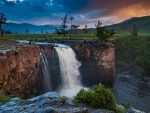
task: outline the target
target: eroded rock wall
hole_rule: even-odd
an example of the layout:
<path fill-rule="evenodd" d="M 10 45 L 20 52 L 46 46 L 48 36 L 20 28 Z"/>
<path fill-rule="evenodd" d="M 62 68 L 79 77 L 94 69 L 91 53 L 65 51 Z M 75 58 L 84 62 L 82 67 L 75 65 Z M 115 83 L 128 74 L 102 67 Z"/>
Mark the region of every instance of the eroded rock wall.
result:
<path fill-rule="evenodd" d="M 85 44 L 77 44 L 77 45 L 73 47 L 77 55 L 78 60 L 82 63 L 81 68 L 80 66 L 80 71 L 82 75 L 82 78 L 81 78 L 83 85 L 88 86 L 92 86 L 101 82 L 102 83 L 106 86 L 108 87 L 112 87 L 115 77 L 115 48 L 113 44 L 112 43 L 106 44 L 104 44 L 92 45 L 88 43 L 83 43 Z"/>
<path fill-rule="evenodd" d="M 37 76 L 39 72 L 40 62 L 40 54 L 39 47 L 34 45 L 20 45 L 22 46 L 18 46 L 13 50 L 9 50 L 4 52 L 6 53 L 1 53 L 0 56 L 0 91 L 5 94 L 13 94 L 19 97 L 24 98 L 30 95 L 35 86 L 37 81 L 38 81 L 38 77 Z"/>
<path fill-rule="evenodd" d="M 59 63 L 59 59 L 57 53 L 55 49 L 52 45 L 40 45 L 40 49 L 43 49 L 44 52 L 47 60 L 49 73 L 50 73 L 50 82 L 52 82 L 48 85 L 51 85 L 51 90 L 53 91 L 57 91 L 60 86 L 62 85 L 61 80 L 61 75 Z M 43 84 L 42 88 L 43 86 L 41 93 L 45 93 L 46 91 L 44 87 L 44 83 Z M 40 69 L 40 75 L 41 75 L 43 74 L 42 69 Z M 44 82 L 44 79 L 43 80 L 42 82 Z"/>

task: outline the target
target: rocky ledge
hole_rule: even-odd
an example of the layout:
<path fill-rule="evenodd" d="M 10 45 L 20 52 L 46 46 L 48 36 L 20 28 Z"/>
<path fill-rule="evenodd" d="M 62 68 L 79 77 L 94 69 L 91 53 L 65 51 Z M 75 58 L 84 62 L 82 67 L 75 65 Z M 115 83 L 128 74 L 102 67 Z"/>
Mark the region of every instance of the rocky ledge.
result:
<path fill-rule="evenodd" d="M 31 90 L 34 89 L 34 86 L 37 86 L 36 82 L 38 78 L 36 75 L 38 75 L 40 62 L 40 56 L 39 47 L 35 45 L 29 45 L 15 44 L 17 45 L 9 46 L 7 44 L 7 46 L 1 49 L 0 50 L 0 90 L 3 94 L 7 95 L 8 94 L 13 94 L 21 98 L 24 98 L 30 95 L 31 94 Z"/>
<path fill-rule="evenodd" d="M 0 113 L 113 113 L 115 112 L 111 111 L 104 109 L 94 109 L 90 108 L 85 105 L 77 105 L 73 103 L 71 99 L 68 98 L 67 97 L 65 102 L 60 95 L 56 92 L 48 92 L 46 93 L 41 95 L 33 98 L 31 98 L 25 101 L 21 101 L 20 98 L 12 98 L 10 102 L 6 103 L 0 103 Z M 135 108 L 130 108 L 129 110 L 124 113 L 145 113 L 140 111 L 133 109 Z"/>

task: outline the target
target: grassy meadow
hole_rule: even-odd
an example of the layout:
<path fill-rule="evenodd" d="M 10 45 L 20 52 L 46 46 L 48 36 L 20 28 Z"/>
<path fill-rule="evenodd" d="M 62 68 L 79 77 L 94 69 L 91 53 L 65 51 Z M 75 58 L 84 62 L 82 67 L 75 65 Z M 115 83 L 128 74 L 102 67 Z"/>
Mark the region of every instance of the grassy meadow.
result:
<path fill-rule="evenodd" d="M 38 41 L 45 39 L 60 39 L 64 38 L 61 36 L 56 35 L 58 34 L 4 34 L 3 38 L 6 39 L 22 40 L 40 40 Z M 86 39 L 84 40 L 89 39 L 97 39 L 95 35 L 96 34 L 72 34 L 72 39 L 78 39 L 76 40 L 82 39 Z M 115 39 L 124 37 L 130 35 L 128 34 L 116 34 L 112 37 L 109 38 L 114 39 Z M 139 34 L 139 37 L 150 37 L 150 34 Z M 64 37 L 67 38 L 69 39 L 70 35 L 71 34 L 68 34 Z"/>

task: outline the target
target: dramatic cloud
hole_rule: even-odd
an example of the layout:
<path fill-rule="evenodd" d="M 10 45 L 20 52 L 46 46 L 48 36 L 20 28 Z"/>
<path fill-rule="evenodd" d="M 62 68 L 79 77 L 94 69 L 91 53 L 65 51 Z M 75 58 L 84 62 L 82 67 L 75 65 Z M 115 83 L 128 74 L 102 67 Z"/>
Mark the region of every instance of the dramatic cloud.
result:
<path fill-rule="evenodd" d="M 81 26 L 83 26 L 88 23 L 88 26 L 94 27 L 95 23 L 99 20 L 105 25 L 107 25 L 117 23 L 126 19 L 137 16 L 141 16 L 150 15 L 150 0 L 121 0 L 123 1 L 117 0 L 0 0 L 0 12 L 6 13 L 5 14 L 9 21 L 13 22 L 22 23 L 29 23 L 38 25 L 45 24 L 59 24 L 61 23 L 61 19 L 66 13 L 70 16 L 74 16 L 75 17 L 74 22 L 76 24 L 81 24 Z"/>

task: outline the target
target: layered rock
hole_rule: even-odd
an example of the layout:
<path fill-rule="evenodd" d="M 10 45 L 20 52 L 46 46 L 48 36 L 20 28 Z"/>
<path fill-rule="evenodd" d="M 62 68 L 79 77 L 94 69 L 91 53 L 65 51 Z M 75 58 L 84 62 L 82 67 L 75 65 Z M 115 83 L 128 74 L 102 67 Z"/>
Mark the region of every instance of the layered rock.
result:
<path fill-rule="evenodd" d="M 82 44 L 77 44 L 77 45 L 73 47 L 77 55 L 78 60 L 80 61 L 82 65 L 81 66 L 80 71 L 82 75 L 82 83 L 86 86 L 91 86 L 100 82 L 102 82 L 105 86 L 112 87 L 115 77 L 115 48 L 113 44 L 112 43 L 104 44 L 99 44 L 93 45 L 89 43 L 86 43 Z"/>
<path fill-rule="evenodd" d="M 39 46 L 41 50 L 42 48 L 44 52 L 47 60 L 49 71 L 51 78 L 51 82 L 50 84 L 52 89 L 50 89 L 54 91 L 58 90 L 58 87 L 62 85 L 61 82 L 61 73 L 60 75 L 61 71 L 60 73 L 59 59 L 56 51 L 54 47 L 55 46 L 49 45 L 41 45 Z M 43 87 L 41 93 L 45 93 L 46 92 L 44 86 Z M 39 75 L 42 75 L 43 74 L 42 69 L 40 69 L 40 71 Z M 43 81 L 44 83 L 44 80 Z"/>
<path fill-rule="evenodd" d="M 13 49 L 4 50 L 3 53 L 0 54 L 0 91 L 5 94 L 13 94 L 19 97 L 23 98 L 28 96 L 33 91 L 31 91 L 34 87 L 36 85 L 37 77 L 39 71 L 40 59 L 40 52 L 38 46 L 30 45 L 18 45 Z"/>

